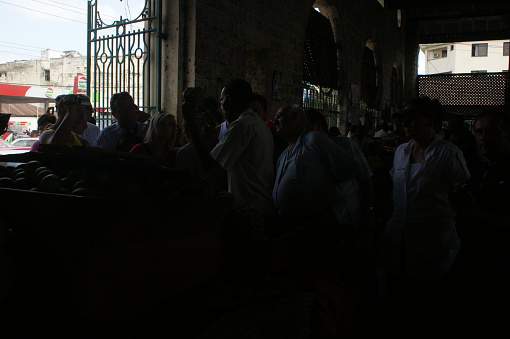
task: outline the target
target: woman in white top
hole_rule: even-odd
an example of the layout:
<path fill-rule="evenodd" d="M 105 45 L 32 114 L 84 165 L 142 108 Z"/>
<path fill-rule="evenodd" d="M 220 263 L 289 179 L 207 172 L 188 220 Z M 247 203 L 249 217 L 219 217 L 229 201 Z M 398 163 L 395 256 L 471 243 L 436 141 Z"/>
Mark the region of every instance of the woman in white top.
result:
<path fill-rule="evenodd" d="M 404 110 L 395 114 L 401 117 L 404 131 L 410 141 L 399 146 L 395 152 L 393 166 L 390 172 L 393 182 L 393 214 L 387 224 L 381 245 L 380 265 L 386 274 L 386 292 L 395 312 L 402 312 L 401 316 L 405 318 L 397 327 L 410 326 L 406 330 L 422 331 L 424 327 L 438 330 L 430 324 L 444 325 L 441 316 L 449 296 L 447 288 L 447 274 L 453 263 L 459 249 L 459 240 L 456 231 L 454 214 L 449 201 L 449 194 L 455 184 L 467 181 L 470 176 L 464 157 L 458 147 L 449 142 L 439 138 L 436 134 L 444 112 L 439 102 L 426 97 L 419 97 L 407 104 Z M 404 332 L 405 335 L 416 335 L 417 333 Z"/>

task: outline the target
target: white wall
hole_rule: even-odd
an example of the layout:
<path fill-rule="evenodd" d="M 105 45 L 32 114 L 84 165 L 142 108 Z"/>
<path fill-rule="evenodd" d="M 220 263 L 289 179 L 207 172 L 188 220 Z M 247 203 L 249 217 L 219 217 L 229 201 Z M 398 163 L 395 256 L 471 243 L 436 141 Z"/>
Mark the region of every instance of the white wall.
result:
<path fill-rule="evenodd" d="M 496 40 L 494 41 L 483 41 L 459 43 L 455 44 L 456 52 L 455 56 L 456 62 L 455 73 L 469 73 L 475 70 L 487 70 L 487 72 L 501 72 L 509 69 L 509 56 L 503 56 L 503 42 L 508 42 L 508 40 Z M 488 43 L 488 55 L 485 57 L 472 57 L 472 44 Z"/>
<path fill-rule="evenodd" d="M 510 40 L 494 40 L 492 41 L 481 41 L 465 42 L 445 44 L 436 44 L 422 45 L 421 49 L 426 56 L 425 70 L 425 74 L 432 74 L 448 72 L 457 73 L 470 73 L 477 70 L 485 70 L 488 72 L 501 72 L 509 69 L 509 56 L 503 56 L 503 43 Z M 485 57 L 472 57 L 472 44 L 488 43 L 488 55 Z M 433 58 L 432 55 L 434 50 L 442 49 L 447 48 L 447 57 Z M 451 45 L 455 47 L 451 51 Z"/>

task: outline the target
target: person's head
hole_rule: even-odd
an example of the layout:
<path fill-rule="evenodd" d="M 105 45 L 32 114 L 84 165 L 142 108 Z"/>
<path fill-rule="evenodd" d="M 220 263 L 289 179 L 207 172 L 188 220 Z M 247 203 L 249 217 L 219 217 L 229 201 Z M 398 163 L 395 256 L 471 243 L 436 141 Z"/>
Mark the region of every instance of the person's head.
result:
<path fill-rule="evenodd" d="M 230 123 L 237 119 L 241 113 L 245 110 L 250 107 L 252 96 L 252 90 L 251 86 L 247 81 L 240 79 L 235 79 L 225 86 L 222 91 L 220 97 L 220 103 L 226 119 Z"/>
<path fill-rule="evenodd" d="M 213 97 L 210 96 L 203 99 L 203 106 L 205 111 L 209 113 L 213 113 L 217 111 L 219 106 L 217 100 Z"/>
<path fill-rule="evenodd" d="M 481 112 L 476 118 L 473 128 L 473 132 L 476 138 L 480 154 L 492 162 L 496 161 L 510 153 L 510 116 L 503 111 L 491 109 Z"/>
<path fill-rule="evenodd" d="M 37 121 L 38 129 L 40 131 L 44 131 L 48 126 L 56 123 L 56 116 L 52 114 L 46 113 L 44 113 L 39 117 Z"/>
<path fill-rule="evenodd" d="M 115 118 L 120 126 L 126 129 L 130 129 L 136 122 L 138 118 L 138 107 L 136 106 L 132 97 L 128 92 L 120 92 L 112 95 L 110 102 L 110 107 L 112 114 Z"/>
<path fill-rule="evenodd" d="M 430 139 L 440 130 L 442 119 L 445 113 L 441 105 L 438 100 L 433 100 L 428 97 L 417 97 L 408 102 L 402 111 L 393 114 L 401 121 L 405 135 L 409 138 L 421 141 L 425 141 Z"/>
<path fill-rule="evenodd" d="M 254 111 L 260 116 L 263 121 L 266 121 L 269 113 L 268 109 L 268 105 L 266 99 L 261 95 L 253 92 L 250 108 Z"/>
<path fill-rule="evenodd" d="M 0 130 L 1 134 L 5 133 L 8 129 L 10 117 L 12 115 L 9 113 L 0 113 Z"/>
<path fill-rule="evenodd" d="M 464 129 L 464 120 L 462 116 L 450 116 L 447 123 L 447 128 L 450 132 L 455 133 L 459 133 L 463 131 Z"/>
<path fill-rule="evenodd" d="M 296 106 L 285 106 L 280 108 L 275 116 L 273 124 L 276 129 L 277 135 L 284 139 L 288 141 L 292 141 L 297 140 L 300 134 L 306 130 L 307 124 L 307 118 L 305 112 L 300 108 Z"/>
<path fill-rule="evenodd" d="M 150 121 L 144 141 L 145 143 L 150 144 L 154 143 L 158 140 L 165 140 L 168 146 L 173 147 L 175 144 L 177 136 L 176 129 L 177 129 L 177 125 L 175 117 L 173 114 L 161 112 L 155 115 Z"/>
<path fill-rule="evenodd" d="M 80 100 L 83 104 L 85 112 L 86 120 L 87 121 L 91 120 L 93 116 L 94 109 L 91 102 L 89 97 L 87 95 L 83 94 L 77 94 L 77 95 L 80 99 Z"/>
<path fill-rule="evenodd" d="M 323 114 L 316 110 L 310 109 L 308 109 L 304 112 L 306 113 L 307 121 L 307 129 L 313 131 L 317 131 L 324 134 L 328 134 L 328 127 L 327 122 Z"/>
<path fill-rule="evenodd" d="M 364 125 L 359 125 L 358 127 L 357 125 L 356 135 L 357 137 L 362 138 L 366 136 L 366 126 Z"/>
<path fill-rule="evenodd" d="M 76 106 L 76 112 L 81 115 L 81 119 L 75 119 L 71 128 L 72 132 L 79 134 L 83 134 L 87 127 L 86 111 L 86 107 L 90 105 L 90 100 L 85 96 L 81 96 L 77 94 L 70 94 L 66 95 L 58 95 L 56 99 L 57 120 L 55 124 L 57 125 L 61 123 L 65 116 L 69 113 L 71 106 Z"/>
<path fill-rule="evenodd" d="M 328 131 L 328 135 L 331 137 L 336 137 L 340 136 L 340 129 L 336 126 L 331 126 Z"/>

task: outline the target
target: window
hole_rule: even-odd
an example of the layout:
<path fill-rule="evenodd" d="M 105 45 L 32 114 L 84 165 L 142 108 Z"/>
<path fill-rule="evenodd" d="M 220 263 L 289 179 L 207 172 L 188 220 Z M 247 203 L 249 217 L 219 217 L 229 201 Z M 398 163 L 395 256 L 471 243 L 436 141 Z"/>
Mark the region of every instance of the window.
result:
<path fill-rule="evenodd" d="M 503 45 L 503 56 L 510 56 L 510 42 L 504 42 Z"/>
<path fill-rule="evenodd" d="M 447 57 L 447 49 L 445 49 L 441 51 L 442 55 L 442 59 L 443 58 Z"/>
<path fill-rule="evenodd" d="M 450 48 L 450 50 L 454 50 L 454 45 L 451 45 Z"/>
<path fill-rule="evenodd" d="M 472 70 L 471 73 L 487 73 L 487 70 Z"/>
<path fill-rule="evenodd" d="M 44 70 L 44 80 L 46 81 L 50 81 L 50 70 Z"/>
<path fill-rule="evenodd" d="M 472 57 L 484 57 L 488 55 L 488 43 L 482 43 L 480 44 L 473 44 L 472 47 Z"/>

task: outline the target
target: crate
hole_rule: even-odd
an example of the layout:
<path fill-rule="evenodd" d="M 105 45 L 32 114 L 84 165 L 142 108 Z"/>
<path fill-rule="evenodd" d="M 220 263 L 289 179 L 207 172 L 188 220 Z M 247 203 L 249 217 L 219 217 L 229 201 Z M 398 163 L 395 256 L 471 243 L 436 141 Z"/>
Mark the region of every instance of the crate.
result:
<path fill-rule="evenodd" d="M 184 292 L 220 271 L 224 262 L 225 252 L 225 221 L 233 206 L 233 198 L 229 196 L 198 197 L 87 197 L 0 188 L 2 196 L 2 218 L 13 231 L 22 270 L 29 272 L 28 277 L 41 293 L 52 295 L 55 309 L 59 314 L 69 319 L 86 319 L 87 324 L 100 324 L 120 319 L 127 319 L 155 306 L 162 301 Z M 147 176 L 159 171 L 138 161 L 126 168 L 127 160 L 120 165 L 118 159 L 70 155 L 41 157 L 41 153 L 25 157 L 22 162 L 37 158 L 57 162 L 70 161 L 86 163 L 90 166 L 118 166 Z M 28 208 L 35 217 L 23 219 Z"/>

